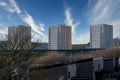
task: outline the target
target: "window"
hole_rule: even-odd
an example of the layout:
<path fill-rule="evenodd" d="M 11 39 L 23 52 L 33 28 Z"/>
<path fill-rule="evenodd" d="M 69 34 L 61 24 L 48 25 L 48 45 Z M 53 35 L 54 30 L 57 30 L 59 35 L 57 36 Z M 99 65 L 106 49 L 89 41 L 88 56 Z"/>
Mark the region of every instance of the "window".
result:
<path fill-rule="evenodd" d="M 68 77 L 70 80 L 70 72 L 68 72 Z"/>

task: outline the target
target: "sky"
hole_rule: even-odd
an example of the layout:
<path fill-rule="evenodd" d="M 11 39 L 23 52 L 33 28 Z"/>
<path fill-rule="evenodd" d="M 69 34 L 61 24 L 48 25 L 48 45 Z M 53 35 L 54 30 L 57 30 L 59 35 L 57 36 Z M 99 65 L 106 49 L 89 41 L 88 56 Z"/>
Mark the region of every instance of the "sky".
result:
<path fill-rule="evenodd" d="M 19 25 L 23 25 L 30 26 L 32 30 L 32 32 L 30 33 L 34 34 L 34 39 L 40 39 L 42 43 L 43 42 L 48 42 L 48 30 L 50 26 L 54 26 L 60 24 L 68 25 L 72 27 L 72 44 L 84 44 L 90 42 L 90 25 L 100 24 L 105 23 L 103 24 L 108 24 L 113 25 L 113 38 L 120 37 L 120 0 L 0 0 L 0 36 L 4 36 L 8 34 L 8 27 L 13 26 Z"/>

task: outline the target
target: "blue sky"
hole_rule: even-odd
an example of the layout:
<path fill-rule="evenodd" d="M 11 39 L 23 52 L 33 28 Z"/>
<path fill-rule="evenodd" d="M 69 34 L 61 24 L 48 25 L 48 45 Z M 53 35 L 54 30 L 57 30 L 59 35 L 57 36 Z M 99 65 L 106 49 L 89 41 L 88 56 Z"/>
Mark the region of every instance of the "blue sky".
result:
<path fill-rule="evenodd" d="M 114 38 L 116 37 L 120 37 L 120 0 L 0 0 L 0 35 L 4 36 L 5 35 L 7 34 L 7 30 L 9 26 L 20 25 L 27 25 L 31 26 L 32 30 L 32 34 L 35 34 L 34 38 L 37 39 L 41 39 L 42 42 L 48 42 L 48 30 L 49 26 L 55 26 L 53 25 L 63 24 L 72 26 L 72 43 L 75 44 L 81 44 L 88 43 L 90 40 L 89 32 L 90 34 L 89 28 L 90 30 L 90 25 L 98 24 L 103 23 L 110 24 L 114 26 Z"/>

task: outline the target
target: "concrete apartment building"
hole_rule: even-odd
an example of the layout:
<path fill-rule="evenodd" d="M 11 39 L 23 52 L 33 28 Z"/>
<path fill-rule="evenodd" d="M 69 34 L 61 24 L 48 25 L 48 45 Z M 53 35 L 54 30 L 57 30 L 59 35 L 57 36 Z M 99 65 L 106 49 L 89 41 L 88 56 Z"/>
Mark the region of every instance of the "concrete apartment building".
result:
<path fill-rule="evenodd" d="M 112 46 L 113 44 L 113 25 L 101 24 L 97 24 L 99 25 L 92 25 L 90 28 L 90 44 L 91 48 L 107 48 Z"/>
<path fill-rule="evenodd" d="M 8 38 L 9 44 L 12 48 L 13 46 L 10 44 L 15 44 L 15 48 L 18 48 L 18 50 L 23 48 L 24 49 L 30 49 L 31 47 L 31 27 L 22 25 L 17 25 L 19 26 L 13 26 L 8 28 Z"/>
<path fill-rule="evenodd" d="M 71 40 L 71 27 L 69 26 L 62 25 L 59 25 L 55 26 L 49 27 L 49 50 L 67 50 L 72 49 Z"/>

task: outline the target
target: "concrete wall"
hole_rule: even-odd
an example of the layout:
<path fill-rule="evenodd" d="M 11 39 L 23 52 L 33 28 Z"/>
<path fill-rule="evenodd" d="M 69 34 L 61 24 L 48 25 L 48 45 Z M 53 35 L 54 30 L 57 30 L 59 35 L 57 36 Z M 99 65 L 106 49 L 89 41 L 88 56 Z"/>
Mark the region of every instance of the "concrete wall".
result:
<path fill-rule="evenodd" d="M 82 78 L 88 78 L 88 80 L 93 80 L 93 60 L 91 60 L 87 61 L 81 62 L 77 64 L 77 76 L 81 77 Z"/>
<path fill-rule="evenodd" d="M 103 69 L 103 58 L 101 57 L 97 58 L 94 58 L 93 61 L 93 70 L 96 71 L 101 71 L 99 70 Z"/>
<path fill-rule="evenodd" d="M 76 76 L 76 64 L 71 64 L 67 66 L 68 78 L 68 80 L 71 80 L 72 77 Z"/>
<path fill-rule="evenodd" d="M 94 58 L 93 61 L 93 80 L 96 80 L 95 75 L 96 70 L 97 71 L 101 71 L 103 68 L 103 57 L 98 57 L 100 58 Z"/>

